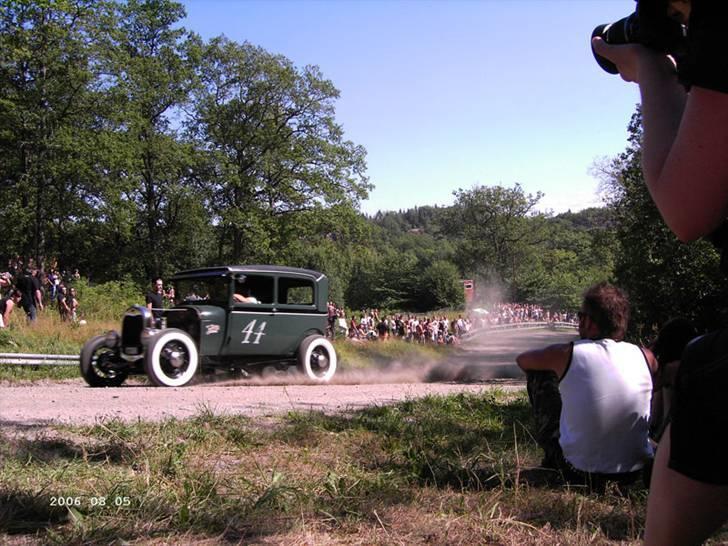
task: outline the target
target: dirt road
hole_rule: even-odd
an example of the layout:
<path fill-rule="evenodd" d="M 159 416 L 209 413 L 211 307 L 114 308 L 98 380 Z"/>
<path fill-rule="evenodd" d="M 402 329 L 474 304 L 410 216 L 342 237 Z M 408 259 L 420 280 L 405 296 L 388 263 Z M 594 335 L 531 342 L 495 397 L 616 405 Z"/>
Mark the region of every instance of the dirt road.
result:
<path fill-rule="evenodd" d="M 508 389 L 523 387 L 523 376 L 514 363 L 515 355 L 526 349 L 574 339 L 574 332 L 541 330 L 535 331 L 501 333 L 487 332 L 463 343 L 448 360 L 406 366 L 398 365 L 383 369 L 337 373 L 335 382 L 327 385 L 288 384 L 275 384 L 237 380 L 198 384 L 182 388 L 158 388 L 132 383 L 117 388 L 95 389 L 87 387 L 81 379 L 19 386 L 0 385 L 0 426 L 15 428 L 37 427 L 54 423 L 91 424 L 101 419 L 116 418 L 126 421 L 159 420 L 171 417 L 186 418 L 208 409 L 217 414 L 241 414 L 252 417 L 274 415 L 293 410 L 301 411 L 314 410 L 333 412 L 352 410 L 372 405 L 381 405 L 432 394 L 448 394 L 460 392 L 477 392 L 497 386 Z"/>

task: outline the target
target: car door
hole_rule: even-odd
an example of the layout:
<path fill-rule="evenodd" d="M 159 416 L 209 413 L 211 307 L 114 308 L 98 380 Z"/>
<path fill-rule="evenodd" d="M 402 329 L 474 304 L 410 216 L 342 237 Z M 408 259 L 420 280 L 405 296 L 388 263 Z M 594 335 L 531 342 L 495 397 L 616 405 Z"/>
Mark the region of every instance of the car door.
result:
<path fill-rule="evenodd" d="M 298 276 L 292 274 L 278 276 L 276 288 L 276 310 L 275 323 L 281 345 L 287 353 L 295 353 L 304 337 L 313 333 L 325 334 L 326 324 L 326 314 L 319 311 L 316 304 L 318 286 L 313 277 L 302 275 Z"/>
<path fill-rule="evenodd" d="M 228 356 L 248 356 L 277 355 L 281 350 L 281 343 L 279 330 L 276 326 L 275 315 L 275 276 L 271 274 L 236 274 L 233 279 L 233 289 L 228 320 L 228 338 L 223 353 Z"/>

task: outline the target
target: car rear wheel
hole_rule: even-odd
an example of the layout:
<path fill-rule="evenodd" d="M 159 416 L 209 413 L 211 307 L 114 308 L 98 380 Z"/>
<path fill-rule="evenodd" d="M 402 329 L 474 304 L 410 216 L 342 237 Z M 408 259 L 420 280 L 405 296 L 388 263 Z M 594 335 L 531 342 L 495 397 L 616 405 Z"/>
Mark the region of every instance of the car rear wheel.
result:
<path fill-rule="evenodd" d="M 122 369 L 118 366 L 119 362 L 119 357 L 116 351 L 105 344 L 106 338 L 105 334 L 91 339 L 83 346 L 80 357 L 80 370 L 82 376 L 89 386 L 94 387 L 113 387 L 120 386 L 125 380 L 128 374 L 127 370 Z"/>
<path fill-rule="evenodd" d="M 308 379 L 319 382 L 326 382 L 330 380 L 336 372 L 337 364 L 337 356 L 333 345 L 329 339 L 319 335 L 313 335 L 305 338 L 301 343 L 298 353 L 298 368 Z"/>
<path fill-rule="evenodd" d="M 199 357 L 197 348 L 194 341 L 186 332 L 176 329 L 167 329 L 156 335 L 151 341 L 147 349 L 145 359 L 145 370 L 152 383 L 158 386 L 176 387 L 183 386 L 190 382 L 197 372 L 199 365 Z"/>

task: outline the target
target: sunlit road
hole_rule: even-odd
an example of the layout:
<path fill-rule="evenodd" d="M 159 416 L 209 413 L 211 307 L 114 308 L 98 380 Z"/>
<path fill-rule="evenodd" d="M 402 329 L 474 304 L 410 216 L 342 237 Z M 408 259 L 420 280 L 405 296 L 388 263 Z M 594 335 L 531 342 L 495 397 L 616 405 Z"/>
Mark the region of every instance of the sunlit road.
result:
<path fill-rule="evenodd" d="M 117 388 L 96 389 L 88 387 L 81 379 L 19 386 L 0 386 L 0 426 L 25 429 L 53 423 L 90 424 L 107 418 L 128 421 L 191 417 L 204 410 L 222 414 L 240 414 L 252 417 L 266 417 L 292 411 L 310 411 L 341 412 L 433 394 L 448 394 L 460 392 L 480 392 L 496 384 L 501 388 L 523 388 L 523 374 L 515 364 L 515 356 L 524 350 L 575 339 L 575 332 L 567 331 L 534 330 L 509 332 L 483 332 L 457 347 L 445 361 L 421 363 L 362 371 L 340 371 L 331 385 L 294 384 L 288 379 L 278 380 L 278 384 L 239 380 L 197 384 L 180 388 L 158 388 L 132 382 Z"/>

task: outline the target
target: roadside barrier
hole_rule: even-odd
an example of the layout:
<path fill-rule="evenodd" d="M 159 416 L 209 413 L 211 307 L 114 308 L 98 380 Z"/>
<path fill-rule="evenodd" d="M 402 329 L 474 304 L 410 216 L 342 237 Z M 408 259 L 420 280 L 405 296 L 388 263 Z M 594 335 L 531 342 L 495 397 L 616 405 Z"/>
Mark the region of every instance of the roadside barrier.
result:
<path fill-rule="evenodd" d="M 578 326 L 576 323 L 568 322 L 557 322 L 530 322 L 510 323 L 485 326 L 478 331 L 505 330 L 541 329 L 543 328 L 554 329 L 569 329 L 576 330 Z"/>
<path fill-rule="evenodd" d="M 0 353 L 0 365 L 31 366 L 79 366 L 79 355 L 54 355 L 11 353 Z"/>

